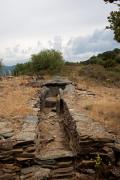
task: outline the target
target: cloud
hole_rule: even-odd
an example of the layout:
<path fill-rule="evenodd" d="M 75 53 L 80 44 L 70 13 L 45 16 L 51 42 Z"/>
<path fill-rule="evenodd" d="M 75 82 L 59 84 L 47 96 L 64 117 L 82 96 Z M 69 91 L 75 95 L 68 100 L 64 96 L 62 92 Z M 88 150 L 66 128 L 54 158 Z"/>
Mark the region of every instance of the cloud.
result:
<path fill-rule="evenodd" d="M 62 40 L 61 36 L 56 36 L 53 41 L 48 41 L 49 47 L 51 49 L 56 49 L 57 50 L 62 51 Z"/>
<path fill-rule="evenodd" d="M 72 59 L 72 58 L 76 60 L 85 59 L 91 56 L 91 55 L 100 53 L 106 51 L 111 50 L 115 48 L 120 48 L 120 43 L 118 43 L 114 40 L 113 39 L 113 33 L 111 31 L 103 30 L 96 30 L 93 34 L 85 36 L 86 37 L 79 37 L 71 38 L 68 42 L 64 50 L 64 55 L 66 59 Z"/>
<path fill-rule="evenodd" d="M 28 61 L 30 58 L 32 54 L 40 52 L 43 47 L 42 43 L 39 40 L 36 45 L 27 47 L 25 48 L 21 48 L 23 47 L 19 44 L 15 45 L 16 46 L 6 48 L 4 51 L 5 52 L 0 53 L 0 57 L 2 57 L 3 61 L 4 64 L 13 65 L 18 63 L 22 63 Z"/>
<path fill-rule="evenodd" d="M 39 52 L 44 49 L 55 49 L 61 51 L 62 51 L 62 40 L 61 36 L 56 36 L 53 40 L 49 40 L 47 44 L 45 45 L 47 46 L 44 45 L 39 41 L 34 45 L 28 47 L 22 48 L 22 45 L 18 44 L 12 47 L 5 48 L 4 52 L 0 53 L 0 57 L 2 57 L 4 65 L 5 64 L 12 65 L 14 64 L 21 63 L 25 62 L 29 60 L 32 54 L 35 54 Z"/>
<path fill-rule="evenodd" d="M 72 36 L 75 34 L 79 36 L 81 34 L 86 34 L 92 31 L 97 28 L 102 28 L 106 26 L 107 21 L 107 17 L 111 11 L 116 9 L 116 6 L 113 4 L 105 4 L 103 0 L 83 0 L 85 1 L 79 0 L 23 0 L 0 0 L 0 44 L 6 43 L 6 46 L 8 46 L 7 44 L 12 41 L 16 42 L 16 40 L 26 41 L 29 39 L 37 39 L 48 40 L 56 36 L 61 35 L 64 39 L 68 40 Z"/>
<path fill-rule="evenodd" d="M 56 36 L 53 40 L 47 41 L 49 42 L 44 45 L 39 41 L 34 45 L 23 48 L 22 49 L 23 46 L 19 44 L 15 45 L 16 46 L 6 48 L 4 52 L 1 54 L 0 54 L 4 61 L 3 62 L 10 65 L 13 64 L 25 62 L 29 60 L 32 54 L 34 54 L 40 52 L 41 50 L 49 48 L 50 49 L 55 49 L 60 51 L 63 53 L 65 60 L 70 61 L 80 61 L 88 59 L 90 56 L 95 55 L 96 55 L 105 51 L 112 50 L 116 48 L 120 48 L 120 43 L 118 43 L 114 40 L 113 39 L 113 34 L 111 31 L 103 30 L 95 30 L 95 32 L 91 34 L 87 35 L 83 37 L 83 36 L 72 38 L 67 42 L 64 45 L 63 40 L 64 39 L 60 36 Z"/>
<path fill-rule="evenodd" d="M 104 28 L 107 24 L 107 17 L 111 11 L 115 10 L 118 7 L 114 4 L 105 4 L 103 0 L 83 0 L 85 1 L 77 0 L 27 0 L 22 0 L 18 1 L 14 0 L 0 0 L 0 58 L 3 58 L 5 64 L 14 64 L 18 62 L 22 62 L 30 58 L 31 54 L 39 52 L 42 48 L 53 48 L 59 50 L 63 52 L 66 59 L 73 59 L 86 58 L 90 54 L 98 52 L 109 49 L 114 46 L 111 42 L 113 43 L 111 34 L 98 31 L 91 35 L 86 35 L 92 33 L 93 33 L 95 29 L 100 29 Z M 104 39 L 107 39 L 106 44 Z M 75 34 L 76 38 L 70 38 L 75 36 Z M 103 47 L 109 47 L 106 49 Z M 109 38 L 111 41 L 108 41 Z M 68 41 L 68 43 L 64 43 Z"/>

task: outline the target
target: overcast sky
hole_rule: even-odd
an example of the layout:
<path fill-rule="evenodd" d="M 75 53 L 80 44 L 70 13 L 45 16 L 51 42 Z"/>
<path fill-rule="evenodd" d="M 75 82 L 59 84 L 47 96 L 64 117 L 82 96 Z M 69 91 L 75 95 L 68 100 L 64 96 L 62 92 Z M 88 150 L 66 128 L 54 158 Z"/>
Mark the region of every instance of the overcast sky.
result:
<path fill-rule="evenodd" d="M 66 60 L 85 60 L 90 56 L 104 51 L 113 49 L 117 47 L 120 48 L 120 44 L 119 44 L 113 40 L 113 35 L 111 31 L 105 30 L 105 26 L 107 25 L 107 17 L 111 11 L 116 9 L 116 5 L 110 4 L 106 4 L 101 0 L 0 0 L 0 58 L 3 58 L 3 63 L 10 65 L 15 64 L 19 62 L 24 62 L 29 59 L 31 54 L 39 52 L 41 49 L 50 48 L 54 48 L 62 51 Z"/>

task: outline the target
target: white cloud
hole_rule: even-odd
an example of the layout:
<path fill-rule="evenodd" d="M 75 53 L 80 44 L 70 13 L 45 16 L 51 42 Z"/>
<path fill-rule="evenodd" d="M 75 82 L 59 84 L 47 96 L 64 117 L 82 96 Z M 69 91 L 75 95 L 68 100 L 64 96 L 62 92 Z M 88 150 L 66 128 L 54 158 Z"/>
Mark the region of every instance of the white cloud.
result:
<path fill-rule="evenodd" d="M 95 55 L 102 52 L 114 49 L 115 48 L 120 48 L 120 43 L 118 43 L 114 40 L 113 39 L 113 34 L 111 31 L 103 30 L 95 30 L 95 32 L 91 34 L 84 36 L 83 36 L 72 38 L 67 42 L 64 44 L 63 38 L 59 36 L 56 37 L 52 40 L 48 41 L 45 46 L 39 41 L 35 44 L 31 46 L 23 48 L 22 49 L 23 46 L 19 44 L 15 45 L 16 46 L 6 48 L 4 52 L 2 53 L 0 53 L 0 57 L 2 57 L 4 61 L 3 62 L 10 65 L 15 64 L 19 62 L 20 63 L 28 61 L 30 59 L 31 55 L 37 53 L 46 48 L 59 50 L 60 51 L 63 53 L 65 60 L 72 61 L 79 61 L 88 59 L 90 56 Z"/>
<path fill-rule="evenodd" d="M 63 51 L 65 58 L 70 59 L 74 57 L 76 59 L 88 56 L 89 54 L 94 53 L 105 50 L 110 49 L 117 45 L 111 40 L 112 36 L 106 33 L 100 32 L 101 31 L 96 32 L 92 35 L 87 35 L 93 33 L 97 29 L 103 29 L 107 24 L 107 17 L 111 11 L 116 9 L 115 5 L 110 3 L 106 5 L 103 0 L 65 0 L 0 0 L 0 58 L 2 57 L 4 59 L 4 63 L 9 64 L 14 64 L 17 62 L 23 62 L 24 59 L 29 59 L 31 54 L 39 52 L 42 48 L 54 48 Z M 109 37 L 111 39 L 108 41 Z"/>
<path fill-rule="evenodd" d="M 61 51 L 62 51 L 62 40 L 61 36 L 57 36 L 53 39 L 55 40 L 49 41 L 48 42 L 50 50 L 51 49 L 55 49 Z"/>
<path fill-rule="evenodd" d="M 114 40 L 113 39 L 113 33 L 111 31 L 103 30 L 96 30 L 93 34 L 83 37 L 78 37 L 70 39 L 66 46 L 64 50 L 64 54 L 65 58 L 69 60 L 69 59 L 74 60 L 82 60 L 86 59 L 92 55 L 93 55 L 106 51 L 111 50 L 115 48 L 120 48 L 120 43 L 118 43 Z"/>
<path fill-rule="evenodd" d="M 25 62 L 29 60 L 32 54 L 40 52 L 44 47 L 43 46 L 41 42 L 40 44 L 39 40 L 36 44 L 37 45 L 26 47 L 27 48 L 22 48 L 22 45 L 18 44 L 12 47 L 9 47 L 4 50 L 4 52 L 0 53 L 0 57 L 2 57 L 3 61 L 4 64 L 13 65 L 17 63 L 20 63 Z"/>

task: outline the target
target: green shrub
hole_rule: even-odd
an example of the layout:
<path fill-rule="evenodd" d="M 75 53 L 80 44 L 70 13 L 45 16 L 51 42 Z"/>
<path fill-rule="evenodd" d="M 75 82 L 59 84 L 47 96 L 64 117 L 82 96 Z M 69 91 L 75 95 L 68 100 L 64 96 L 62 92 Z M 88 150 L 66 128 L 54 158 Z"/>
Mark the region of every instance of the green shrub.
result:
<path fill-rule="evenodd" d="M 17 64 L 14 69 L 13 71 L 13 75 L 31 75 L 33 71 L 31 62 L 26 62 L 28 63 L 21 64 Z"/>
<path fill-rule="evenodd" d="M 64 65 L 64 62 L 63 57 L 61 53 L 61 52 L 54 50 L 44 50 L 37 54 L 32 55 L 31 60 L 29 62 L 22 64 L 17 64 L 13 72 L 14 75 L 20 75 L 25 74 L 29 75 L 34 74 L 42 74 L 46 73 L 55 74 L 59 74 L 61 71 Z"/>
<path fill-rule="evenodd" d="M 109 69 L 109 70 L 100 65 L 94 64 L 92 65 L 85 65 L 81 68 L 79 72 L 79 76 L 86 76 L 84 77 L 89 78 L 101 83 L 103 83 L 105 85 L 114 85 L 118 87 L 120 87 L 120 65 L 119 67 L 115 67 L 118 68 L 115 72 L 115 68 L 113 68 L 114 69 Z"/>
<path fill-rule="evenodd" d="M 106 73 L 104 67 L 100 66 L 102 65 L 97 65 L 93 64 L 95 65 L 87 65 L 80 69 L 79 74 L 79 75 L 83 75 L 87 76 L 91 78 L 93 78 L 97 80 L 98 78 L 98 80 L 102 80 L 107 78 L 106 75 Z"/>
<path fill-rule="evenodd" d="M 120 55 L 115 58 L 116 63 L 120 64 Z"/>
<path fill-rule="evenodd" d="M 87 65 L 90 64 L 95 64 L 102 65 L 103 67 L 108 69 L 111 68 L 118 66 L 120 63 L 120 49 L 115 49 L 112 51 L 108 51 L 101 54 L 99 54 L 96 56 L 92 56 L 91 58 L 84 62 L 81 63 Z"/>
<path fill-rule="evenodd" d="M 62 55 L 59 51 L 53 50 L 46 50 L 42 51 L 39 53 L 35 55 L 32 55 L 32 62 L 33 70 L 35 73 L 39 73 L 41 71 L 45 71 L 51 74 L 55 74 L 60 73 L 63 67 L 64 63 L 64 61 Z"/>

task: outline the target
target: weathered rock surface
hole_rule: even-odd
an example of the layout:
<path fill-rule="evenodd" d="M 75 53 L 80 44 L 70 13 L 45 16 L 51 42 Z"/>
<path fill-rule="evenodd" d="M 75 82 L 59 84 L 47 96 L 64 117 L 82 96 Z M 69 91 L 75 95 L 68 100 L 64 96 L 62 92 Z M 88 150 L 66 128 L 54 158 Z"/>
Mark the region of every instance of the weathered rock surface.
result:
<path fill-rule="evenodd" d="M 65 87 L 67 85 L 72 84 L 72 81 L 71 81 L 67 79 L 62 79 L 59 77 L 54 78 L 56 79 L 46 81 L 41 85 L 42 87 L 45 86 L 49 87 L 50 86 L 54 86 L 55 88 L 55 86 L 59 87 L 60 86 L 64 86 Z"/>
<path fill-rule="evenodd" d="M 54 112 L 49 112 L 49 109 L 48 111 L 40 114 L 40 121 L 38 126 L 36 143 L 36 147 L 37 157 L 39 157 L 41 159 L 54 159 L 62 157 L 72 157 L 72 153 L 67 145 L 67 144 L 65 141 L 65 135 L 63 131 L 62 127 L 60 127 L 59 118 Z"/>
<path fill-rule="evenodd" d="M 0 123 L 1 132 L 1 136 L 3 137 L 0 141 L 0 179 L 7 180 L 24 180 L 28 179 L 35 180 L 39 179 L 42 180 L 49 177 L 50 171 L 50 169 L 44 168 L 43 168 L 37 163 L 36 162 L 35 151 L 36 149 L 35 144 L 36 128 L 38 121 L 38 117 L 36 116 L 29 116 L 24 119 L 23 120 L 22 129 L 19 129 L 16 134 L 11 128 L 7 128 L 7 122 L 4 122 Z"/>
<path fill-rule="evenodd" d="M 91 174 L 90 172 L 96 173 L 96 168 L 95 170 L 96 162 L 96 158 L 98 154 L 101 158 L 100 169 L 102 169 L 101 175 L 102 174 L 103 174 L 102 178 L 107 177 L 107 179 L 111 178 L 115 179 L 119 179 L 120 175 L 119 177 L 120 168 L 118 165 L 120 153 L 119 152 L 119 142 L 117 138 L 115 136 L 108 132 L 106 130 L 99 122 L 96 122 L 84 114 L 79 112 L 75 103 L 76 101 L 76 97 L 74 92 L 72 93 L 69 91 L 64 90 L 64 91 L 61 95 L 59 105 L 60 103 L 59 109 L 58 111 L 61 117 L 62 121 L 63 124 L 69 140 L 69 145 L 73 151 L 74 155 L 79 156 L 80 160 L 79 163 L 77 160 L 77 166 L 79 166 L 79 170 L 78 171 L 85 174 Z M 112 168 L 113 166 L 113 169 L 108 167 L 110 163 Z M 91 159 L 95 160 L 90 163 Z M 92 168 L 91 170 L 91 166 L 92 164 Z M 107 176 L 106 174 L 107 171 Z"/>
<path fill-rule="evenodd" d="M 76 95 L 75 88 L 71 81 L 58 79 L 52 81 L 48 81 L 43 84 L 40 96 L 40 100 L 37 104 L 37 112 L 39 107 L 38 117 L 36 116 L 29 116 L 24 119 L 20 130 L 17 131 L 17 134 L 2 121 L 0 125 L 0 179 L 11 180 L 27 180 L 25 179 L 34 180 L 54 180 L 71 180 L 92 180 L 96 179 L 107 180 L 120 180 L 120 145 L 119 140 L 115 136 L 108 132 L 106 130 L 100 123 L 96 122 L 78 110 L 76 104 Z M 91 95 L 90 91 L 88 95 Z"/>

